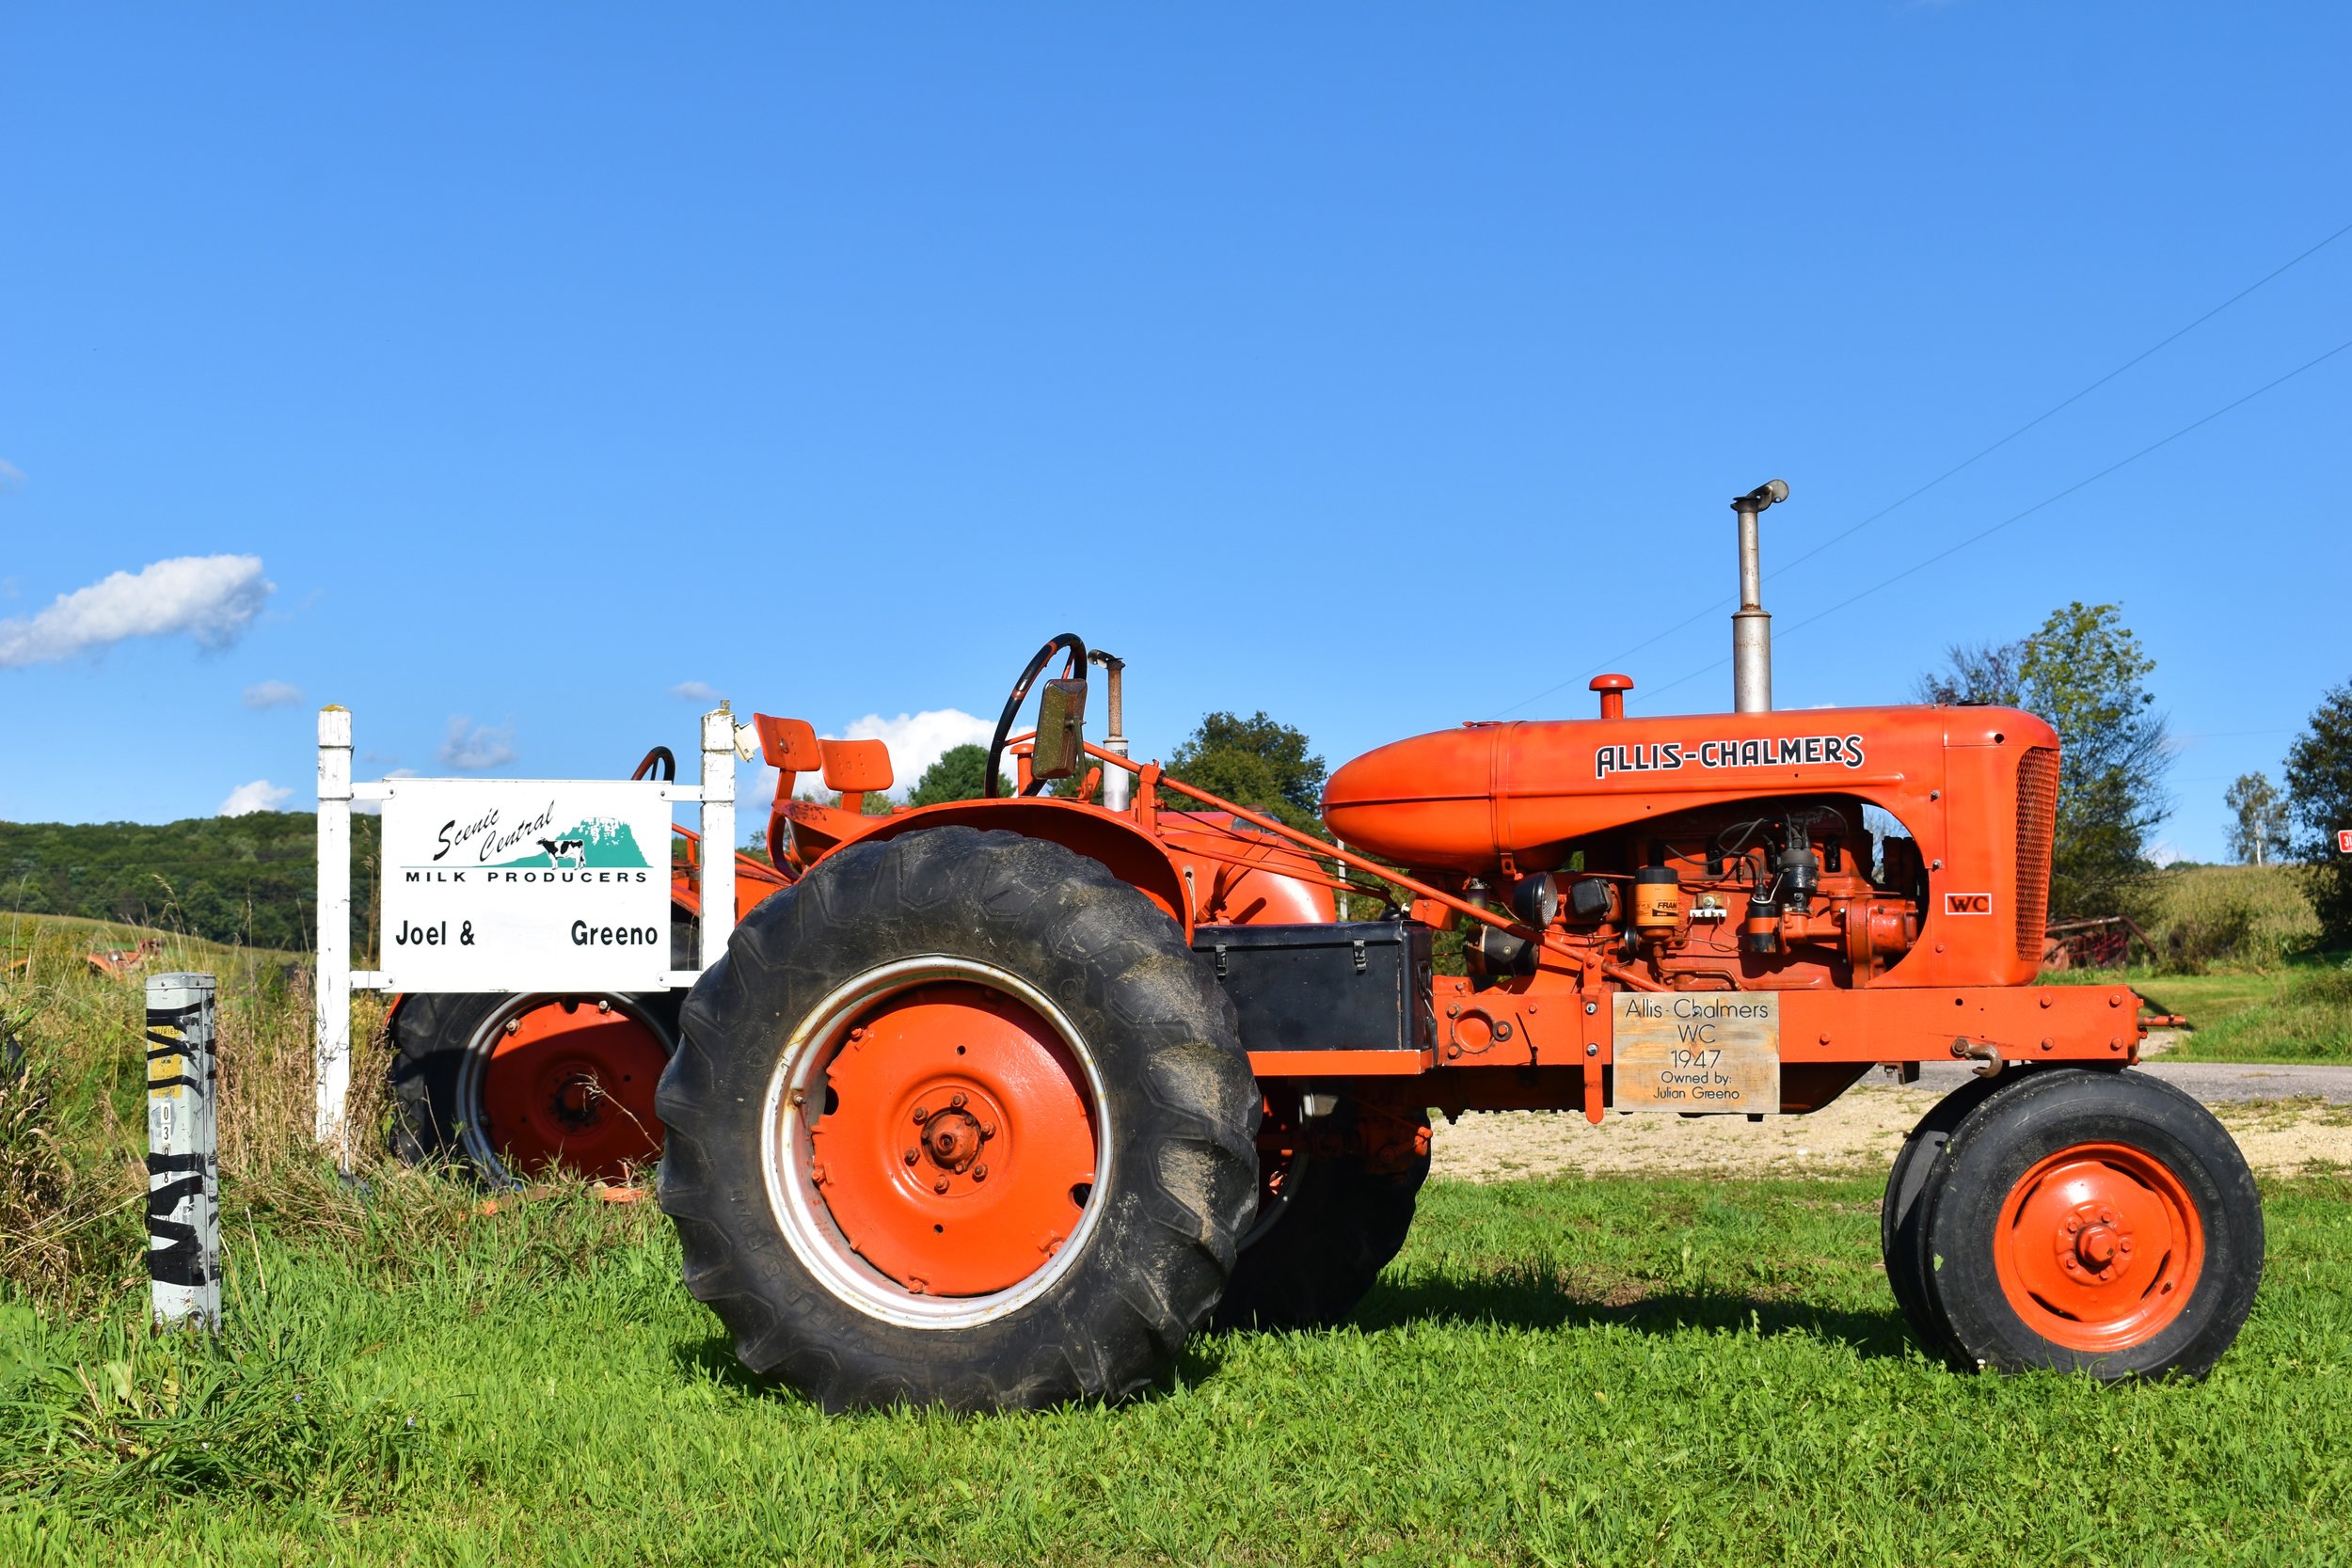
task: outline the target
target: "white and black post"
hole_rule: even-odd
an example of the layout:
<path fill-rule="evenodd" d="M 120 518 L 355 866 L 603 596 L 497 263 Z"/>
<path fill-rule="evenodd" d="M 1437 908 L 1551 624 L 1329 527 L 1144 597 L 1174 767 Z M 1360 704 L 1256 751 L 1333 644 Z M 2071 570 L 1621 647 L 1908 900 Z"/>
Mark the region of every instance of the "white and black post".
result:
<path fill-rule="evenodd" d="M 217 1080 L 215 977 L 198 973 L 153 975 L 146 981 L 146 1044 L 149 1134 L 149 1254 L 153 1318 L 161 1325 L 217 1329 L 220 1314 L 215 1094 Z"/>
<path fill-rule="evenodd" d="M 725 954 L 736 917 L 736 803 L 735 776 L 737 723 L 727 705 L 702 716 L 700 913 L 699 967 L 707 970 Z"/>
<path fill-rule="evenodd" d="M 351 774 L 352 714 L 339 705 L 328 705 L 318 714 L 317 951 L 313 983 L 316 1027 L 314 1056 L 316 1141 L 334 1151 L 340 1167 L 350 1168 L 344 1117 L 351 1067 L 350 842 L 353 784 Z"/>

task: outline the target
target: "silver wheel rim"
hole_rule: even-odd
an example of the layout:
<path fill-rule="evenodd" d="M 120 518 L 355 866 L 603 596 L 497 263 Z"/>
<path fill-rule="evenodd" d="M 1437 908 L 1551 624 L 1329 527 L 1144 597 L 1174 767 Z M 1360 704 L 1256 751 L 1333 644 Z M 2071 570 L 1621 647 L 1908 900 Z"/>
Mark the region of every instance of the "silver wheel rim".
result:
<path fill-rule="evenodd" d="M 1083 1035 L 1054 1002 L 1023 977 L 991 964 L 948 955 L 927 955 L 883 964 L 843 984 L 809 1010 L 784 1043 L 768 1087 L 762 1111 L 761 1162 L 771 1210 L 792 1252 L 832 1296 L 868 1316 L 901 1326 L 930 1329 L 966 1328 L 1010 1315 L 1049 1291 L 1073 1268 L 1091 1242 L 1115 1180 L 1112 1129 L 1101 1069 Z M 810 1177 L 812 1119 L 803 1110 L 811 1099 L 821 1105 L 825 1067 L 855 1020 L 897 993 L 942 981 L 977 983 L 1018 1000 L 1047 1023 L 1085 1073 L 1097 1153 L 1094 1185 L 1069 1241 L 1039 1270 L 1005 1290 L 981 1295 L 950 1297 L 914 1294 L 849 1247 Z"/>
<path fill-rule="evenodd" d="M 571 1000 L 585 1007 L 601 1002 L 649 1030 L 667 1053 L 675 1053 L 676 1039 L 645 1007 L 628 996 L 608 993 L 527 993 L 508 998 L 485 1016 L 469 1037 L 461 1055 L 455 1087 L 460 1149 L 487 1183 L 501 1189 L 516 1189 L 523 1184 L 489 1142 L 482 1099 L 483 1084 L 498 1043 L 509 1023 L 532 1012 Z"/>

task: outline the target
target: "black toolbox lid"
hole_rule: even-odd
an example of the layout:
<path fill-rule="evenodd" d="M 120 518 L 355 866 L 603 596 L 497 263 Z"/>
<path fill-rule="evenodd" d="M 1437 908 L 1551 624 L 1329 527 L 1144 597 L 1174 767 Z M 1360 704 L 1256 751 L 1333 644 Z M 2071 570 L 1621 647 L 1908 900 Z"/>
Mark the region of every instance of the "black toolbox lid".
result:
<path fill-rule="evenodd" d="M 1356 922 L 1256 925 L 1205 925 L 1197 927 L 1191 943 L 1197 949 L 1252 949 L 1374 946 L 1401 946 L 1409 943 L 1416 935 L 1428 933 L 1434 928 L 1414 921 L 1367 921 Z"/>

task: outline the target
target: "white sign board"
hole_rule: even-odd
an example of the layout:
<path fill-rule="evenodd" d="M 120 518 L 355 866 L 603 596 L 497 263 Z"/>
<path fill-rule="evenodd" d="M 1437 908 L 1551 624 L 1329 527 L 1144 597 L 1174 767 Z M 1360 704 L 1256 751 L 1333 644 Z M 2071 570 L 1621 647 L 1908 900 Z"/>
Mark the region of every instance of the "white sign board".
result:
<path fill-rule="evenodd" d="M 383 988 L 406 991 L 654 990 L 663 989 L 670 965 L 671 786 L 657 782 L 401 779 L 384 786 L 379 968 Z"/>

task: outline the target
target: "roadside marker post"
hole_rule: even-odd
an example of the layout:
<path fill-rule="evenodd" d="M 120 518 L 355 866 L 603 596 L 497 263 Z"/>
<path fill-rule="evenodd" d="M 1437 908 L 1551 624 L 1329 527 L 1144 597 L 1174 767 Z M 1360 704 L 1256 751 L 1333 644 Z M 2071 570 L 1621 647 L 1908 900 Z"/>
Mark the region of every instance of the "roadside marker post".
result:
<path fill-rule="evenodd" d="M 353 715 L 339 705 L 319 713 L 316 1014 L 315 1024 L 316 1139 L 346 1172 L 352 1167 L 347 1108 L 351 1072 L 351 1006 L 353 990 L 468 993 L 628 992 L 691 988 L 725 949 L 736 921 L 736 764 L 747 752 L 749 733 L 724 704 L 702 717 L 699 784 L 653 780 L 391 779 L 355 783 L 351 770 Z M 373 971 L 352 967 L 351 814 L 358 802 L 384 810 L 379 895 L 383 948 Z M 700 805 L 700 941 L 690 969 L 670 969 L 672 808 L 684 801 Z"/>
<path fill-rule="evenodd" d="M 218 1077 L 215 976 L 199 974 L 167 974 L 146 980 L 146 1045 L 149 1139 L 148 1250 L 153 1321 L 159 1325 L 217 1330 L 221 1314 L 218 1226 L 216 1089 Z"/>

